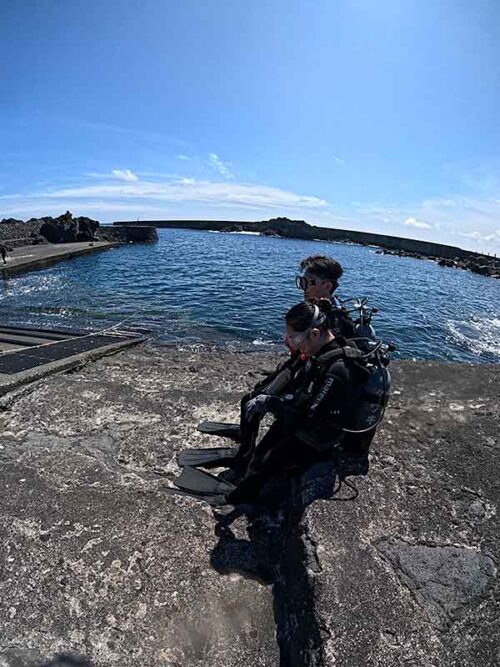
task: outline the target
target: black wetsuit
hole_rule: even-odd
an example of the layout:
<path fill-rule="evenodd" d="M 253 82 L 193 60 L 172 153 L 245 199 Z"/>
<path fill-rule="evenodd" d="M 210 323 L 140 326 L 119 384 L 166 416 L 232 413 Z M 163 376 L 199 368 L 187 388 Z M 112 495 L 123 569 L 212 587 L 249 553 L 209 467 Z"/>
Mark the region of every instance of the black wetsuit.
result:
<path fill-rule="evenodd" d="M 240 402 L 240 444 L 237 456 L 237 467 L 244 470 L 248 467 L 249 462 L 252 456 L 259 428 L 260 418 L 247 419 L 245 412 L 248 401 L 260 394 L 268 394 L 270 387 L 283 376 L 283 372 L 289 372 L 290 381 L 284 376 L 283 390 L 288 389 L 291 382 L 299 369 L 303 367 L 304 362 L 300 360 L 300 353 L 296 352 L 290 356 L 290 358 L 279 364 L 275 370 L 254 386 L 252 390 L 243 396 Z"/>
<path fill-rule="evenodd" d="M 323 363 L 320 358 L 326 353 L 340 348 L 339 343 L 335 340 L 324 346 L 317 355 L 300 364 L 283 395 L 269 397 L 268 402 L 269 411 L 276 416 L 276 420 L 259 443 L 253 448 L 244 479 L 227 499 L 234 504 L 253 501 L 265 481 L 291 467 L 305 468 L 317 461 L 330 457 L 335 446 L 345 439 L 343 428 L 352 428 L 353 406 L 355 399 L 355 389 L 359 380 L 356 369 L 342 356 L 330 363 Z"/>

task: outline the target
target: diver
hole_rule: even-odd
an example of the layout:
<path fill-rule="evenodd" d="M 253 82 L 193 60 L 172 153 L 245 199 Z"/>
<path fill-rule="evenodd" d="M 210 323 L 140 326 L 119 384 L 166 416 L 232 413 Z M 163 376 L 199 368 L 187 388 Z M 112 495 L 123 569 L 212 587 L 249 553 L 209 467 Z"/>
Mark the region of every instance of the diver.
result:
<path fill-rule="evenodd" d="M 334 294 L 338 287 L 338 282 L 343 274 L 343 270 L 339 262 L 330 257 L 323 255 L 315 255 L 306 258 L 300 262 L 299 268 L 304 274 L 296 277 L 296 286 L 303 291 L 305 300 L 326 298 L 331 300 L 333 307 L 330 316 L 332 328 L 347 339 L 357 339 L 361 347 L 367 352 L 377 340 L 376 332 L 371 322 L 373 314 L 378 312 L 377 308 L 366 306 L 368 299 L 353 299 L 341 300 Z"/>
<path fill-rule="evenodd" d="M 299 268 L 303 275 L 295 277 L 296 286 L 304 292 L 304 300 L 319 299 L 327 299 L 331 301 L 333 306 L 329 316 L 334 330 L 342 334 L 346 339 L 355 335 L 355 327 L 346 310 L 342 308 L 341 303 L 334 293 L 338 287 L 338 282 L 344 272 L 339 262 L 332 258 L 324 255 L 314 255 L 305 258 L 300 263 Z M 240 455 L 243 460 L 251 449 L 255 435 L 254 422 L 245 418 L 245 406 L 248 400 L 259 393 L 277 393 L 284 390 L 287 382 L 283 382 L 285 375 L 281 372 L 294 367 L 300 355 L 294 347 L 289 337 L 285 335 L 285 343 L 291 355 L 290 359 L 280 366 L 242 398 L 239 424 L 205 421 L 199 424 L 198 428 L 202 433 L 224 437 L 240 442 Z M 277 380 L 272 386 L 272 392 L 263 388 L 277 378 Z M 194 461 L 197 455 L 193 453 L 185 453 L 190 460 Z M 220 455 L 224 456 L 227 449 L 223 448 Z"/>
<path fill-rule="evenodd" d="M 296 278 L 296 284 L 299 289 L 303 290 L 304 294 L 304 300 L 319 299 L 325 298 L 330 299 L 335 307 L 340 307 L 340 301 L 334 294 L 338 287 L 338 282 L 344 273 L 341 264 L 332 258 L 325 255 L 314 255 L 306 258 L 300 262 L 299 268 L 303 275 Z"/>
<path fill-rule="evenodd" d="M 296 277 L 295 281 L 297 288 L 304 292 L 304 301 L 315 299 L 329 299 L 333 307 L 330 314 L 332 328 L 347 339 L 355 336 L 355 325 L 346 309 L 342 307 L 342 303 L 335 293 L 338 287 L 339 281 L 343 274 L 342 266 L 337 260 L 325 255 L 314 255 L 306 258 L 300 262 L 299 269 L 303 274 Z"/>
<path fill-rule="evenodd" d="M 221 477 L 216 477 L 190 466 L 198 464 L 179 457 L 179 464 L 185 466 L 181 475 L 174 483 L 186 493 L 209 500 L 208 495 L 217 501 L 212 504 L 225 504 L 238 505 L 256 502 L 265 483 L 293 469 L 305 470 L 316 462 L 331 458 L 340 449 L 357 458 L 360 463 L 357 474 L 366 474 L 368 467 L 368 447 L 383 414 L 388 393 L 389 381 L 388 373 L 377 376 L 376 386 L 370 387 L 371 374 L 366 362 L 365 355 L 332 330 L 329 316 L 333 306 L 329 299 L 320 299 L 313 302 L 302 302 L 291 308 L 286 315 L 286 335 L 299 354 L 298 361 L 286 368 L 287 374 L 286 389 L 275 394 L 266 393 L 265 387 L 252 393 L 242 406 L 245 420 L 249 423 L 259 423 L 265 414 L 271 413 L 276 419 L 265 435 L 248 450 L 244 470 L 240 469 L 240 478 L 236 486 Z M 226 448 L 225 455 L 218 458 L 217 466 L 231 466 L 231 461 L 238 461 L 238 453 Z"/>

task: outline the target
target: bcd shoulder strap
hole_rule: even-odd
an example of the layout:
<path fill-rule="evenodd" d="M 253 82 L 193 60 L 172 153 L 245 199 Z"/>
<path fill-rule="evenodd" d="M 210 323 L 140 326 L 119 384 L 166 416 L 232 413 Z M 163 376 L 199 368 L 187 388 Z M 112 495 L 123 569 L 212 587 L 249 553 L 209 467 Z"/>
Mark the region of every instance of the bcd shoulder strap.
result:
<path fill-rule="evenodd" d="M 334 374 L 333 367 L 339 360 L 343 359 L 351 368 L 355 370 L 355 375 L 360 383 L 365 381 L 369 378 L 370 373 L 366 366 L 365 355 L 355 347 L 348 344 L 346 344 L 338 348 L 329 351 L 320 356 L 317 360 L 320 366 L 329 365 L 326 375 Z"/>

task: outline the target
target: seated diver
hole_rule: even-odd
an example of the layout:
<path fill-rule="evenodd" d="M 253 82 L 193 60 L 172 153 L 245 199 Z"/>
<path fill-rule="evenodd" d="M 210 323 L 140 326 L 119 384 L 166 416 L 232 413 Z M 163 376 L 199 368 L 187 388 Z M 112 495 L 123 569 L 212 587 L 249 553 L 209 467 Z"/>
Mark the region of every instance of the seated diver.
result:
<path fill-rule="evenodd" d="M 356 388 L 365 378 L 366 370 L 356 360 L 356 350 L 350 355 L 344 339 L 335 335 L 331 328 L 329 315 L 332 305 L 330 300 L 322 299 L 314 302 L 302 302 L 291 308 L 286 315 L 286 337 L 288 344 L 301 353 L 299 359 L 295 354 L 288 366 L 288 381 L 284 391 L 276 395 L 254 391 L 242 403 L 244 422 L 248 424 L 258 423 L 266 413 L 274 414 L 275 421 L 257 445 L 254 440 L 243 444 L 245 452 L 236 456 L 244 475 L 236 487 L 221 479 L 193 469 L 186 468 L 176 484 L 187 491 L 222 494 L 224 504 L 237 505 L 256 501 L 264 484 L 292 468 L 303 470 L 319 461 L 331 458 L 333 453 L 340 445 L 359 445 L 344 429 L 354 429 L 353 418 L 355 412 Z M 363 473 L 367 471 L 367 438 L 359 453 L 366 463 Z"/>
<path fill-rule="evenodd" d="M 316 299 L 328 299 L 333 304 L 329 314 L 331 330 L 349 340 L 355 338 L 357 346 L 369 352 L 377 338 L 371 322 L 371 316 L 378 310 L 366 306 L 366 299 L 349 299 L 344 303 L 349 303 L 353 308 L 349 311 L 335 294 L 339 285 L 339 281 L 344 271 L 338 261 L 326 255 L 312 255 L 300 261 L 299 268 L 302 274 L 296 277 L 295 284 L 304 293 L 304 302 Z M 205 421 L 199 424 L 198 429 L 204 433 L 228 438 L 241 443 L 248 443 L 252 441 L 254 433 L 253 424 L 248 424 L 244 414 L 244 404 L 257 393 L 277 393 L 276 386 L 272 385 L 273 392 L 263 388 L 278 376 L 278 387 L 281 388 L 282 376 L 280 372 L 288 367 L 293 366 L 296 360 L 291 349 L 292 358 L 267 377 L 242 399 L 242 410 L 239 424 Z M 195 465 L 206 461 L 207 453 L 185 452 L 186 464 Z M 221 448 L 220 454 L 224 459 L 229 448 Z M 357 317 L 356 321 L 352 320 L 351 313 L 356 313 Z M 240 446 L 240 456 L 245 457 L 245 453 Z"/>

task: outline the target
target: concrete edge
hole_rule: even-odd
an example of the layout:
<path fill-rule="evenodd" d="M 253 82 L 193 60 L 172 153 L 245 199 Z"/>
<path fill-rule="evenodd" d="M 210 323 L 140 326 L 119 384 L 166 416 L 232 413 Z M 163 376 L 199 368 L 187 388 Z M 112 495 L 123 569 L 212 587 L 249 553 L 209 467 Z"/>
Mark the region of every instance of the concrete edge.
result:
<path fill-rule="evenodd" d="M 15 266 L 5 268 L 1 267 L 1 277 L 5 279 L 23 272 L 41 269 L 54 264 L 60 261 L 72 259 L 79 256 L 93 253 L 99 251 L 103 251 L 120 246 L 121 242 L 107 242 L 107 245 L 98 247 L 92 246 L 55 255 L 44 258 L 38 259 Z"/>
<path fill-rule="evenodd" d="M 24 385 L 31 383 L 54 374 L 64 372 L 93 361 L 131 346 L 144 342 L 146 338 L 142 336 L 138 337 L 123 339 L 111 344 L 75 355 L 15 374 L 9 379 L 7 375 L 5 381 L 0 380 L 0 398 Z"/>

